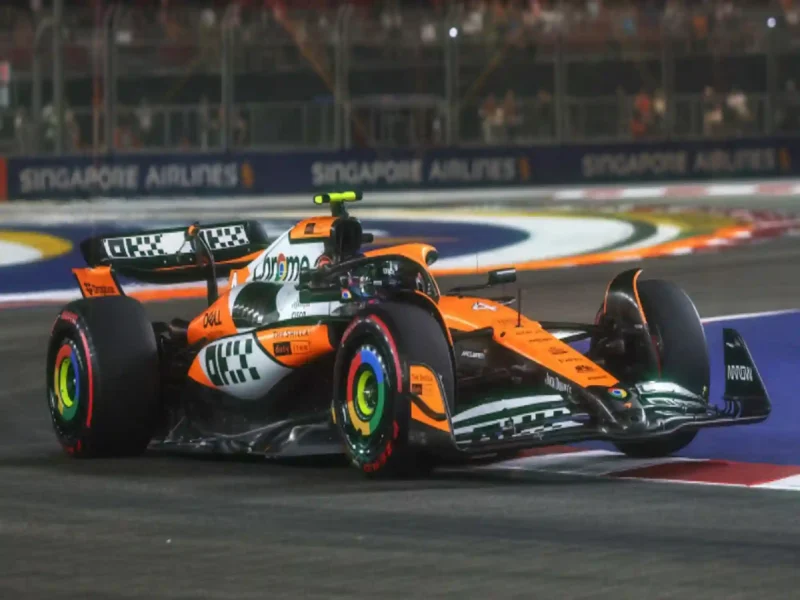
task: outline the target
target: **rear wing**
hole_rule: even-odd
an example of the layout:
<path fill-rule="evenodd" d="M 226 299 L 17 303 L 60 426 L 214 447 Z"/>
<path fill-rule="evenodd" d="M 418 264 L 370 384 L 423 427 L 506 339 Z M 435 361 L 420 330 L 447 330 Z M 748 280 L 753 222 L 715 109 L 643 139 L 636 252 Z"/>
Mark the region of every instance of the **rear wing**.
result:
<path fill-rule="evenodd" d="M 217 298 L 217 278 L 226 276 L 233 270 L 246 266 L 269 246 L 269 239 L 258 221 L 236 221 L 202 226 L 196 223 L 187 227 L 90 237 L 81 243 L 80 248 L 88 268 L 75 268 L 73 272 L 84 297 L 124 295 L 116 275 L 122 275 L 139 281 L 153 283 L 180 283 L 206 281 L 209 305 Z"/>
<path fill-rule="evenodd" d="M 204 268 L 207 264 L 198 248 L 197 237 L 201 238 L 211 255 L 219 277 L 226 276 L 230 270 L 244 266 L 269 245 L 268 237 L 258 221 L 250 220 L 172 228 L 160 230 L 117 234 L 110 236 L 94 236 L 83 241 L 79 248 L 88 267 L 110 267 L 115 273 L 141 281 L 156 283 L 175 283 L 205 280 Z"/>
<path fill-rule="evenodd" d="M 243 220 L 203 225 L 196 223 L 189 226 L 91 237 L 80 243 L 80 249 L 88 268 L 72 269 L 84 296 L 122 295 L 122 290 L 117 279 L 118 275 L 149 283 L 186 283 L 206 280 L 209 304 L 217 297 L 217 278 L 229 276 L 231 272 L 247 266 L 271 245 L 260 223 L 254 220 Z M 364 233 L 358 220 L 349 218 L 343 204 L 360 200 L 363 196 L 358 192 L 347 191 L 319 194 L 314 197 L 315 204 L 330 204 L 332 216 L 341 218 L 332 234 L 338 256 L 354 253 L 363 242 L 372 242 L 372 236 Z"/>

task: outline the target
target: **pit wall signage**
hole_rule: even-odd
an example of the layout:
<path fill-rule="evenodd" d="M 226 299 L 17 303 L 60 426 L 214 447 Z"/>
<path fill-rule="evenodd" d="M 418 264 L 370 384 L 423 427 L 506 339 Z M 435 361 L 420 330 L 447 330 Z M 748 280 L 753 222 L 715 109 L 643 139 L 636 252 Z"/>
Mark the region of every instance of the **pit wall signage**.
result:
<path fill-rule="evenodd" d="M 800 172 L 800 139 L 764 138 L 760 139 L 690 142 L 479 148 L 437 148 L 415 152 L 410 150 L 272 153 L 252 152 L 221 154 L 118 154 L 102 157 L 0 158 L 0 199 L 62 199 L 179 196 L 234 196 L 276 194 L 299 194 L 339 188 L 358 188 L 366 191 L 381 190 L 447 189 L 570 184 L 620 183 L 797 176 Z"/>

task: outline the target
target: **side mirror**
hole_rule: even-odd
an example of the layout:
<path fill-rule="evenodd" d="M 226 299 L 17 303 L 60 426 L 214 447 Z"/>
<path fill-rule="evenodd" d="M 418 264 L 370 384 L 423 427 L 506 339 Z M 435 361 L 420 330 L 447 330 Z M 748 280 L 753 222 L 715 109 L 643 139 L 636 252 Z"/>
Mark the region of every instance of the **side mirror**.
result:
<path fill-rule="evenodd" d="M 488 273 L 488 285 L 492 286 L 504 284 L 513 283 L 517 280 L 515 268 L 510 268 L 506 269 L 493 270 Z"/>

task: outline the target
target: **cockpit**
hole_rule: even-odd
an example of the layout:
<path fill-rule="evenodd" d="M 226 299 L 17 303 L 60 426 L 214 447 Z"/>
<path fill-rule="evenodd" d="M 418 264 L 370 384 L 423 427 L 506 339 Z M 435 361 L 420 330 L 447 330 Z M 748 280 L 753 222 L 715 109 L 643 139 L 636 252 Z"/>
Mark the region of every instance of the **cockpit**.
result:
<path fill-rule="evenodd" d="M 376 298 L 382 298 L 392 293 L 400 291 L 418 291 L 437 301 L 439 297 L 438 287 L 429 273 L 418 263 L 405 257 L 397 257 L 387 256 L 373 258 L 348 272 L 343 287 L 357 298 L 366 300 Z"/>
<path fill-rule="evenodd" d="M 326 295 L 333 292 L 346 303 L 391 299 L 395 294 L 403 292 L 419 292 L 425 294 L 435 302 L 439 300 L 439 289 L 434 279 L 423 265 L 403 255 L 386 254 L 378 256 L 362 256 L 346 261 L 329 264 L 311 271 L 302 272 L 298 288 L 303 298 L 306 293 L 310 299 L 319 294 Z"/>

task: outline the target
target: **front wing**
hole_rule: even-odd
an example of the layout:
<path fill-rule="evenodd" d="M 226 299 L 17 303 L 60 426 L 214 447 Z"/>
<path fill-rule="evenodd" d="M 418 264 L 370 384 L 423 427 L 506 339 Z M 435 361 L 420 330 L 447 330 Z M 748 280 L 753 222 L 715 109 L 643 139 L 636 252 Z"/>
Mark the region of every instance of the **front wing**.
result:
<path fill-rule="evenodd" d="M 590 440 L 637 441 L 662 437 L 703 428 L 757 423 L 767 419 L 771 411 L 771 404 L 763 381 L 742 337 L 734 329 L 723 329 L 725 388 L 720 403 L 709 403 L 706 398 L 670 381 L 646 381 L 623 387 L 629 392 L 624 400 L 638 416 L 633 425 L 622 428 L 600 423 L 563 394 L 553 393 L 536 394 L 490 400 L 457 413 L 452 417 L 453 435 L 459 449 L 469 452 L 554 445 Z M 588 387 L 576 391 L 587 397 L 607 395 L 609 389 Z"/>

